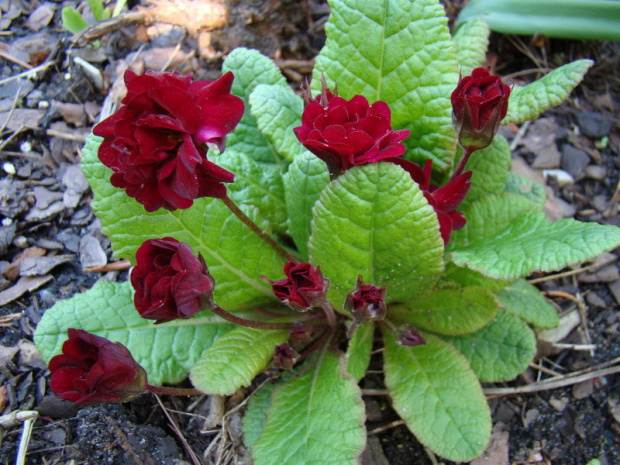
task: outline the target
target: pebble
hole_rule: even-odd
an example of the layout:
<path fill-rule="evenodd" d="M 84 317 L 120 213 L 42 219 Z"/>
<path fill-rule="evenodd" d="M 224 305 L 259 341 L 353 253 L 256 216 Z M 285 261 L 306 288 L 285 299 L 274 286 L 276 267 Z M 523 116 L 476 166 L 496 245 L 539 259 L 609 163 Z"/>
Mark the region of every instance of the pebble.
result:
<path fill-rule="evenodd" d="M 86 268 L 96 266 L 104 266 L 107 262 L 107 257 L 99 241 L 94 237 L 90 235 L 85 235 L 80 241 L 79 249 L 80 259 L 83 268 Z"/>
<path fill-rule="evenodd" d="M 561 168 L 569 173 L 577 180 L 582 179 L 585 173 L 585 168 L 590 164 L 590 157 L 582 150 L 578 149 L 571 145 L 566 144 L 562 146 L 562 153 Z"/>
<path fill-rule="evenodd" d="M 588 178 L 601 181 L 605 179 L 607 172 L 606 167 L 598 165 L 588 165 L 585 169 L 585 173 Z"/>
<path fill-rule="evenodd" d="M 609 134 L 612 127 L 612 121 L 599 112 L 587 111 L 581 111 L 577 113 L 577 122 L 582 133 L 587 136 L 594 138 L 600 138 Z"/>

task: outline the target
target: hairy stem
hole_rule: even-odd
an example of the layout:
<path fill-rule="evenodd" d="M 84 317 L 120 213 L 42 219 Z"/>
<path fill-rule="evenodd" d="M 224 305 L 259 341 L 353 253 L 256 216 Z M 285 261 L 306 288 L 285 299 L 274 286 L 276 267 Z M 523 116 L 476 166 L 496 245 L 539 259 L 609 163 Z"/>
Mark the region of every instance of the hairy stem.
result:
<path fill-rule="evenodd" d="M 450 179 L 450 181 L 454 179 L 460 175 L 464 170 L 468 161 L 472 154 L 474 152 L 479 149 L 473 148 L 464 148 L 464 153 L 456 169 L 453 173 Z"/>
<path fill-rule="evenodd" d="M 263 231 L 227 196 L 226 196 L 221 199 L 231 212 L 236 216 L 247 226 L 254 232 L 264 241 L 276 251 L 276 252 L 287 260 L 289 260 L 289 253 L 285 250 L 272 238 Z"/>
<path fill-rule="evenodd" d="M 225 320 L 235 324 L 241 326 L 259 329 L 278 330 L 284 329 L 289 330 L 293 328 L 293 323 L 281 323 L 273 322 L 275 323 L 257 321 L 245 319 L 228 312 L 215 304 L 210 307 L 211 311 Z"/>

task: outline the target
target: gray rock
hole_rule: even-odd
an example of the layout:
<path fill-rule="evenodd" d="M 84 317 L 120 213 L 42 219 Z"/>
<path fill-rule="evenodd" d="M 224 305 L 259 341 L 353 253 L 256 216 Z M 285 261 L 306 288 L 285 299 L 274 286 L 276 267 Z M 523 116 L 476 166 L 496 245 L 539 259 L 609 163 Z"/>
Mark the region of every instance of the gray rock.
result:
<path fill-rule="evenodd" d="M 96 266 L 104 266 L 107 262 L 107 257 L 99 241 L 94 237 L 90 235 L 86 235 L 81 239 L 79 247 L 80 261 L 83 268 L 86 268 Z"/>
<path fill-rule="evenodd" d="M 609 134 L 612 127 L 612 121 L 608 119 L 601 113 L 590 111 L 582 111 L 577 113 L 577 122 L 582 133 L 593 138 L 600 138 Z"/>
<path fill-rule="evenodd" d="M 566 144 L 562 146 L 562 155 L 561 168 L 569 173 L 577 180 L 582 179 L 585 174 L 585 168 L 590 164 L 590 157 L 583 151 L 578 149 L 571 145 Z"/>
<path fill-rule="evenodd" d="M 588 165 L 585 170 L 586 175 L 588 178 L 601 181 L 605 179 L 607 172 L 606 167 L 598 165 Z"/>

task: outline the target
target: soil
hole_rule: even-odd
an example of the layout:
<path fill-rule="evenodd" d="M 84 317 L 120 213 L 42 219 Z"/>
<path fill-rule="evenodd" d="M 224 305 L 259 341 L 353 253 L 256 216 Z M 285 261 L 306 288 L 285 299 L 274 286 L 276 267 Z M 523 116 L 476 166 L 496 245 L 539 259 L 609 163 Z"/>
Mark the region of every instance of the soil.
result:
<path fill-rule="evenodd" d="M 322 0 L 234 0 L 217 3 L 227 15 L 221 22 L 214 14 L 208 30 L 196 30 L 171 15 L 166 22 L 125 21 L 99 37 L 98 46 L 79 48 L 62 27 L 61 8 L 78 2 L 0 0 L 0 160 L 0 217 L 0 415 L 36 410 L 39 416 L 27 447 L 26 463 L 143 464 L 250 463 L 239 433 L 240 410 L 231 411 L 242 402 L 247 391 L 228 399 L 201 397 L 157 399 L 147 395 L 124 405 L 102 405 L 80 409 L 57 400 L 49 391 L 49 373 L 31 344 L 33 331 L 45 310 L 102 279 L 126 280 L 126 270 L 113 268 L 110 245 L 90 207 L 92 195 L 77 171 L 84 136 L 89 133 L 109 93 L 119 99 L 113 84 L 125 66 L 193 72 L 199 79 L 216 77 L 223 57 L 237 45 L 255 48 L 276 59 L 295 90 L 311 70 L 312 59 L 324 44 L 324 26 L 330 9 Z M 493 35 L 488 60 L 496 73 L 523 84 L 538 76 L 539 68 L 554 67 L 579 58 L 592 57 L 598 61 L 570 100 L 530 125 L 504 127 L 504 132 L 514 146 L 515 170 L 542 179 L 542 169 L 560 169 L 564 172 L 548 178 L 548 216 L 619 225 L 620 125 L 617 108 L 620 102 L 620 46 L 616 43 L 521 38 Z M 540 464 L 583 465 L 597 457 L 603 465 L 620 464 L 619 375 L 615 374 L 552 390 L 490 398 L 495 433 L 487 454 L 473 464 Z M 542 342 L 534 367 L 506 386 L 527 386 L 551 371 L 564 374 L 619 360 L 620 279 L 616 252 L 599 258 L 597 269 L 539 283 L 564 314 L 581 313 L 582 322 L 555 342 L 567 344 L 563 350 L 550 350 L 550 344 Z M 363 464 L 440 464 L 398 420 L 385 397 L 366 396 L 370 440 Z M 0 463 L 15 463 L 24 423 L 7 424 L 0 426 Z M 97 78 L 74 60 L 77 55 L 104 71 Z M 382 377 L 375 373 L 362 382 L 363 389 L 382 388 Z M 461 1 L 445 1 L 452 20 L 459 11 Z M 30 80 L 25 72 L 36 66 L 41 70 Z M 134 13 L 147 2 L 128 2 Z M 31 268 L 14 264 L 28 255 Z M 229 410 L 224 427 L 219 426 L 222 412 Z"/>

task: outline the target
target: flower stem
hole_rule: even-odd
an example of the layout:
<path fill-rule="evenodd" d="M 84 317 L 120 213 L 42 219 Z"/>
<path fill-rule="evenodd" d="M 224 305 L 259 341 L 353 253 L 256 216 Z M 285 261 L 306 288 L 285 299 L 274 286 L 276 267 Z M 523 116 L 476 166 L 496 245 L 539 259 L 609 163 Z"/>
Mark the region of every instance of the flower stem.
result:
<path fill-rule="evenodd" d="M 336 327 L 337 326 L 337 322 L 335 313 L 333 308 L 329 302 L 325 302 L 321 307 L 325 313 L 328 324 L 332 329 Z"/>
<path fill-rule="evenodd" d="M 450 179 L 450 181 L 454 179 L 460 175 L 463 171 L 464 170 L 469 159 L 473 152 L 474 152 L 479 149 L 475 148 L 464 148 L 464 153 L 460 160 L 458 165 L 456 169 L 453 173 Z"/>
<path fill-rule="evenodd" d="M 147 391 L 156 394 L 168 395 L 177 396 L 191 396 L 204 395 L 204 393 L 196 389 L 181 388 L 177 388 L 158 386 L 154 386 L 147 383 Z"/>
<path fill-rule="evenodd" d="M 247 226 L 254 232 L 264 241 L 272 247 L 276 252 L 287 260 L 289 260 L 289 253 L 276 243 L 275 240 L 268 235 L 255 224 L 227 195 L 221 199 L 231 212 L 236 216 Z"/>
<path fill-rule="evenodd" d="M 228 312 L 215 304 L 210 307 L 211 311 L 225 320 L 240 326 L 242 326 L 259 329 L 276 330 L 280 330 L 284 329 L 289 330 L 293 328 L 293 324 L 291 323 L 263 322 L 245 319 Z"/>

